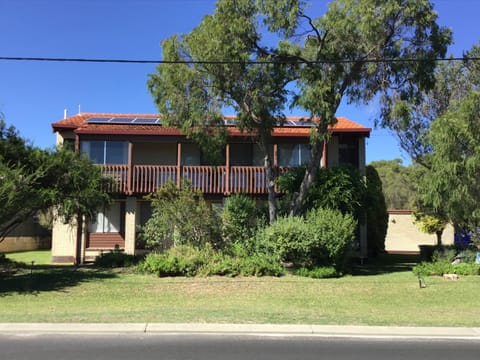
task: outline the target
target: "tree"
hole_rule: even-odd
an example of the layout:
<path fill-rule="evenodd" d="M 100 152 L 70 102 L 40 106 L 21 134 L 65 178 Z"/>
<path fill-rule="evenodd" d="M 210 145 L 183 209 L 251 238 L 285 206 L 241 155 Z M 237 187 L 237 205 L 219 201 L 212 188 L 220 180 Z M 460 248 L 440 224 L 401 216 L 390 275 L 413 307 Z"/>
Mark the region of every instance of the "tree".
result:
<path fill-rule="evenodd" d="M 4 121 L 0 119 L 0 201 L 3 205 L 0 209 L 0 242 L 4 239 L 10 231 L 27 219 L 54 206 L 58 215 L 68 222 L 80 214 L 93 217 L 99 207 L 109 203 L 110 197 L 103 191 L 108 180 L 103 178 L 99 168 L 94 166 L 91 162 L 80 155 L 69 150 L 60 148 L 54 151 L 42 150 L 34 147 L 27 141 L 21 137 L 13 126 L 7 127 Z"/>
<path fill-rule="evenodd" d="M 157 73 L 150 76 L 149 86 L 157 105 L 167 124 L 179 126 L 189 134 L 198 135 L 203 128 L 212 133 L 211 126 L 219 123 L 224 107 L 231 107 L 237 114 L 236 123 L 240 129 L 254 132 L 263 151 L 268 184 L 270 220 L 274 221 L 276 213 L 272 156 L 270 143 L 272 128 L 284 119 L 286 107 L 304 109 L 317 123 L 311 131 L 311 158 L 299 189 L 293 196 L 289 211 L 293 215 L 301 213 L 309 189 L 315 181 L 323 151 L 323 144 L 329 139 L 329 127 L 336 123 L 336 112 L 342 100 L 359 103 L 367 103 L 378 98 L 380 106 L 379 122 L 388 127 L 396 110 L 396 98 L 416 104 L 421 91 L 432 87 L 435 58 L 444 55 L 451 40 L 449 31 L 436 25 L 436 15 L 429 0 L 334 0 L 324 15 L 316 20 L 307 15 L 307 3 L 299 0 L 219 0 L 214 14 L 205 17 L 200 25 L 190 33 L 181 37 L 175 36 L 163 42 L 163 60 L 169 62 L 160 64 Z M 277 40 L 277 45 L 261 41 L 264 33 Z"/>
<path fill-rule="evenodd" d="M 155 193 L 149 195 L 154 210 L 151 217 L 142 229 L 143 233 L 142 236 L 150 248 L 164 250 L 172 246 L 185 245 L 196 247 L 201 247 L 208 243 L 217 249 L 222 248 L 220 217 L 212 207 L 205 201 L 200 192 L 193 189 L 190 183 L 186 182 L 179 189 L 172 181 L 159 188 Z"/>
<path fill-rule="evenodd" d="M 415 209 L 413 213 L 415 223 L 420 230 L 425 233 L 430 234 L 435 234 L 437 239 L 437 246 L 442 246 L 442 235 L 444 230 L 448 223 L 448 221 L 437 216 L 433 216 L 428 214 L 426 214 L 417 209 Z"/>
<path fill-rule="evenodd" d="M 396 159 L 392 160 L 386 160 L 374 161 L 369 164 L 376 170 L 381 181 L 381 185 L 385 200 L 387 209 L 400 209 L 411 210 L 415 200 L 415 179 L 413 166 L 404 166 L 401 159 Z"/>
<path fill-rule="evenodd" d="M 480 176 L 480 92 L 474 90 L 456 107 L 451 109 L 432 123 L 428 138 L 433 150 L 430 156 L 430 167 L 421 180 L 419 189 L 421 189 L 420 198 L 426 205 L 436 211 L 441 211 L 449 221 L 466 229 L 475 230 L 480 224 L 480 210 L 478 206 L 480 199 L 480 184 L 478 180 Z"/>
<path fill-rule="evenodd" d="M 382 187 L 382 182 L 377 171 L 373 166 L 369 165 L 366 169 L 367 189 L 366 200 L 366 204 L 367 238 L 368 250 L 369 254 L 374 255 L 384 252 L 385 248 L 385 242 L 388 226 L 388 216 L 386 203 Z"/>

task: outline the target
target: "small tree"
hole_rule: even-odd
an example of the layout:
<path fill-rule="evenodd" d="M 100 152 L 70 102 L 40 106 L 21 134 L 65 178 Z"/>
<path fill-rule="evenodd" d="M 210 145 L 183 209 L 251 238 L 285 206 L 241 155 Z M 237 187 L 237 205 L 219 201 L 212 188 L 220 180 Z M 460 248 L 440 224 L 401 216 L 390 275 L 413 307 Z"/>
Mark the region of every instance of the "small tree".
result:
<path fill-rule="evenodd" d="M 242 194 L 236 194 L 226 199 L 221 215 L 222 219 L 222 232 L 224 241 L 229 244 L 236 242 L 245 242 L 254 236 L 257 225 L 261 220 L 261 216 L 257 207 L 254 199 Z"/>
<path fill-rule="evenodd" d="M 192 189 L 191 184 L 185 181 L 179 189 L 173 182 L 169 182 L 148 197 L 152 202 L 154 210 L 152 216 L 142 228 L 142 235 L 148 247 L 156 249 L 165 249 L 173 245 L 190 245 L 196 247 L 200 247 L 208 243 L 217 248 L 222 247 L 220 224 L 221 222 L 217 213 L 204 199 L 201 193 Z"/>
<path fill-rule="evenodd" d="M 103 177 L 99 168 L 95 166 L 87 159 L 81 155 L 60 147 L 54 151 L 37 149 L 20 136 L 14 127 L 7 127 L 4 122 L 0 120 L 0 204 L 0 242 L 4 239 L 10 231 L 27 219 L 32 217 L 39 212 L 55 207 L 57 215 L 67 222 L 76 217 L 81 219 L 82 215 L 93 217 L 98 209 L 110 203 L 110 197 L 104 190 L 109 180 Z"/>
<path fill-rule="evenodd" d="M 377 172 L 373 166 L 367 166 L 366 170 L 367 186 L 366 206 L 367 216 L 367 242 L 368 252 L 372 255 L 379 254 L 385 250 L 385 242 L 388 226 L 388 216 L 386 203 L 382 188 L 382 182 Z"/>
<path fill-rule="evenodd" d="M 439 248 L 442 244 L 442 235 L 444 230 L 448 223 L 446 220 L 436 217 L 432 215 L 426 214 L 416 209 L 413 213 L 414 217 L 414 221 L 418 228 L 423 232 L 429 234 L 435 234 L 437 239 L 437 245 Z"/>

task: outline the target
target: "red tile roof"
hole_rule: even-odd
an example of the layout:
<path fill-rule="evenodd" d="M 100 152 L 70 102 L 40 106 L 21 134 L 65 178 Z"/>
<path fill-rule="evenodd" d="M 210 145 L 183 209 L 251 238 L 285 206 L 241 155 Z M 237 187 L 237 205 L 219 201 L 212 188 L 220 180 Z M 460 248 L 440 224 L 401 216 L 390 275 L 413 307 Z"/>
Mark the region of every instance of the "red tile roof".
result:
<path fill-rule="evenodd" d="M 102 113 L 82 113 L 77 115 L 63 119 L 52 124 L 53 131 L 58 131 L 72 129 L 78 134 L 138 135 L 153 135 L 176 136 L 181 136 L 182 132 L 176 128 L 172 127 L 165 127 L 158 124 L 113 123 L 88 123 L 87 120 L 91 118 L 131 118 L 154 119 L 162 116 L 155 114 L 124 114 Z M 344 117 L 337 117 L 337 122 L 331 129 L 333 133 L 355 133 L 369 136 L 371 129 L 363 126 Z M 274 128 L 273 136 L 286 137 L 305 137 L 310 135 L 310 127 L 305 127 L 290 125 L 287 123 L 282 126 Z M 241 133 L 239 129 L 233 126 L 228 126 L 230 136 L 244 136 L 249 134 Z M 301 121 L 307 119 L 299 117 L 288 117 L 286 121 Z M 225 120 L 234 120 L 235 116 L 225 116 Z"/>

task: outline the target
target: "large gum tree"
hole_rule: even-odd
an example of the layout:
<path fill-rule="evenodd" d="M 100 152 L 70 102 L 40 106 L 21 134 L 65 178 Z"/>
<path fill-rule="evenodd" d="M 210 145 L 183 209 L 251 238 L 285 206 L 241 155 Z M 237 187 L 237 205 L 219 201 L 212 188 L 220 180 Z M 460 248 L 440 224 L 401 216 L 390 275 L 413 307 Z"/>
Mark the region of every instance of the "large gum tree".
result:
<path fill-rule="evenodd" d="M 436 22 L 437 16 L 429 0 L 333 0 L 324 14 L 318 18 L 308 13 L 313 8 L 302 0 L 218 0 L 214 14 L 205 16 L 201 23 L 188 34 L 170 37 L 162 42 L 163 61 L 149 80 L 149 88 L 166 124 L 177 126 L 205 146 L 220 138 L 217 134 L 224 110 L 229 107 L 237 113 L 236 124 L 241 129 L 253 132 L 264 155 L 268 185 L 270 222 L 276 217 L 271 135 L 274 126 L 284 120 L 288 111 L 295 109 L 306 111 L 309 115 L 306 120 L 316 119 L 316 124 L 311 130 L 311 158 L 301 185 L 292 200 L 290 214 L 295 215 L 300 213 L 309 188 L 314 183 L 323 153 L 323 144 L 329 140 L 329 127 L 335 124 L 337 110 L 342 100 L 354 103 L 377 102 L 379 107 L 378 123 L 388 127 L 393 126 L 393 115 L 397 110 L 398 99 L 414 104 L 418 101 L 420 92 L 433 86 L 435 59 L 444 56 L 451 39 L 450 31 L 439 27 Z"/>

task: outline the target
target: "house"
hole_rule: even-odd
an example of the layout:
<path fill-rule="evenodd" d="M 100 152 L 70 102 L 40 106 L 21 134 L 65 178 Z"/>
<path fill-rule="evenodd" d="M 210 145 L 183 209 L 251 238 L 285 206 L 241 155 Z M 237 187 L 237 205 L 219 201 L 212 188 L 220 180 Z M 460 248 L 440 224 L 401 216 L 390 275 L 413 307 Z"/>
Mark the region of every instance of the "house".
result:
<path fill-rule="evenodd" d="M 153 192 L 169 180 L 180 186 L 182 179 L 189 179 L 194 187 L 202 192 L 209 201 L 220 204 L 229 194 L 246 193 L 259 199 L 266 198 L 267 192 L 262 156 L 251 134 L 241 132 L 233 125 L 234 117 L 224 117 L 228 132 L 228 141 L 225 148 L 223 165 L 214 166 L 209 163 L 197 145 L 188 140 L 178 129 L 162 126 L 160 115 L 82 113 L 51 124 L 57 136 L 57 144 L 70 143 L 77 151 L 81 151 L 101 167 L 105 175 L 112 176 L 116 181 L 109 191 L 116 194 L 117 199 L 111 207 L 101 210 L 96 218 L 82 223 L 81 229 L 58 222 L 54 224 L 52 235 L 52 262 L 81 262 L 91 260 L 100 253 L 118 246 L 132 255 L 136 250 L 136 234 L 138 227 L 146 222 L 151 214 L 150 203 L 143 198 Z M 325 167 L 343 164 L 350 164 L 364 171 L 365 165 L 365 139 L 372 130 L 340 116 L 338 122 L 331 130 L 332 135 L 329 142 L 325 147 L 321 165 Z M 286 169 L 307 163 L 309 156 L 309 136 L 311 124 L 293 117 L 273 130 L 274 165 L 277 175 Z M 361 244 L 365 248 L 365 228 L 361 233 Z"/>

